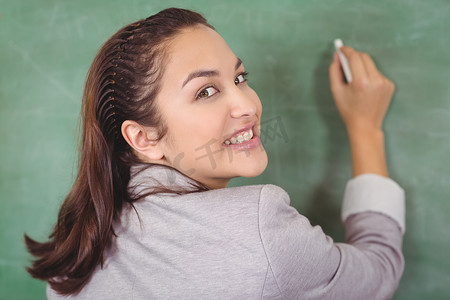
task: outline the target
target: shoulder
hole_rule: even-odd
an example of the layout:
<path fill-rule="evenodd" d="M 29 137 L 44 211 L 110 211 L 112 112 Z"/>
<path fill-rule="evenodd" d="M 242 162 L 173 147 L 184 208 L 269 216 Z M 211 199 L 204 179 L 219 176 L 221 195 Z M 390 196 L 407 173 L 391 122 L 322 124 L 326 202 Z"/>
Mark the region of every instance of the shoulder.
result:
<path fill-rule="evenodd" d="M 272 228 L 273 222 L 280 222 L 284 224 L 287 219 L 301 217 L 302 221 L 309 223 L 306 219 L 298 213 L 296 209 L 290 205 L 290 198 L 288 194 L 285 190 L 278 186 L 269 184 L 263 185 L 255 185 L 236 187 L 217 190 L 201 193 L 203 197 L 207 198 L 209 202 L 213 201 L 213 206 L 225 208 L 227 212 L 231 212 L 235 211 L 236 214 L 244 215 L 249 219 L 253 219 L 249 216 L 254 216 L 254 220 L 257 222 L 258 230 L 263 230 L 267 225 Z"/>
<path fill-rule="evenodd" d="M 264 185 L 254 185 L 235 187 L 213 190 L 192 194 L 191 197 L 195 197 L 204 200 L 221 203 L 223 205 L 229 206 L 235 204 L 239 206 L 246 205 L 257 205 L 259 210 L 268 206 L 290 205 L 290 198 L 285 190 L 278 186 L 270 184 L 266 184 Z"/>
<path fill-rule="evenodd" d="M 265 201 L 266 200 L 271 200 L 276 204 L 290 204 L 290 199 L 288 194 L 285 190 L 278 186 L 268 184 L 270 185 L 264 185 L 261 190 L 261 197 L 260 195 L 261 200 Z"/>
<path fill-rule="evenodd" d="M 232 187 L 207 191 L 208 192 L 203 192 L 199 193 L 205 196 L 214 195 L 219 196 L 230 197 L 230 196 L 242 198 L 242 197 L 261 198 L 280 197 L 280 196 L 284 197 L 288 197 L 288 194 L 280 187 L 275 185 L 269 184 L 262 185 L 252 185 L 236 187 Z"/>
<path fill-rule="evenodd" d="M 134 224 L 137 230 L 140 230 L 141 221 L 145 223 L 151 223 L 155 222 L 154 226 L 160 226 L 157 224 L 167 222 L 167 216 L 182 216 L 195 222 L 202 220 L 207 223 L 210 222 L 216 224 L 222 223 L 228 226 L 249 226 L 258 230 L 261 218 L 266 218 L 266 215 L 275 215 L 280 211 L 287 209 L 296 210 L 289 205 L 289 198 L 286 192 L 280 187 L 273 185 L 250 185 L 248 186 L 233 187 L 192 193 L 182 195 L 170 194 L 157 194 L 148 196 L 133 203 L 134 207 L 138 213 L 139 217 L 136 214 L 134 209 L 130 208 L 124 210 L 122 214 L 122 219 L 121 223 L 126 224 L 123 229 L 127 231 L 130 227 L 130 222 Z M 160 223 L 156 222 L 161 218 Z"/>
<path fill-rule="evenodd" d="M 149 220 L 157 220 L 159 216 L 163 216 L 176 214 L 194 220 L 209 220 L 215 223 L 222 221 L 230 226 L 230 219 L 241 225 L 250 223 L 258 226 L 260 218 L 268 214 L 272 215 L 283 208 L 289 207 L 289 198 L 286 192 L 280 187 L 273 185 L 250 185 L 248 186 L 233 187 L 179 195 L 171 194 L 158 194 L 148 196 L 134 203 L 134 206 L 144 222 L 153 222 Z M 134 209 L 129 209 L 125 211 L 125 215 L 131 217 L 138 228 L 139 218 L 135 216 Z"/>

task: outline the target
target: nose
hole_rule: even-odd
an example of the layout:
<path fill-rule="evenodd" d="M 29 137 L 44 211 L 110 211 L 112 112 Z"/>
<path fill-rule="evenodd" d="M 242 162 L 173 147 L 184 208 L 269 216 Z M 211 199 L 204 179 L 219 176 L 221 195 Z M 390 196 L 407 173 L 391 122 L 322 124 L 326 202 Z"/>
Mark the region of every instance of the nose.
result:
<path fill-rule="evenodd" d="M 248 117 L 252 117 L 256 114 L 259 101 L 257 94 L 249 87 L 243 87 L 235 86 L 230 96 L 231 100 L 231 117 L 234 118 Z"/>

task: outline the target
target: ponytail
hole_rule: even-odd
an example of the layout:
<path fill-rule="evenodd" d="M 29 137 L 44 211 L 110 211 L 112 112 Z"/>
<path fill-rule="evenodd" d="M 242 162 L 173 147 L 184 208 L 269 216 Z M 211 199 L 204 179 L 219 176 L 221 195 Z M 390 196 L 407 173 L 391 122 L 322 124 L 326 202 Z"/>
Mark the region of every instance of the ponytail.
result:
<path fill-rule="evenodd" d="M 103 264 L 103 254 L 111 236 L 113 219 L 121 209 L 122 203 L 128 200 L 126 186 L 129 180 L 129 169 L 124 165 L 119 166 L 120 160 L 115 156 L 116 144 L 106 140 L 100 129 L 96 118 L 92 99 L 89 99 L 89 83 L 93 81 L 88 77 L 86 89 L 88 91 L 83 102 L 83 123 L 82 148 L 80 154 L 80 164 L 77 177 L 59 212 L 57 223 L 48 243 L 39 243 L 25 236 L 26 245 L 31 253 L 39 258 L 27 270 L 34 277 L 48 281 L 53 289 L 65 294 L 71 294 L 77 292 L 87 282 L 98 263 Z"/>

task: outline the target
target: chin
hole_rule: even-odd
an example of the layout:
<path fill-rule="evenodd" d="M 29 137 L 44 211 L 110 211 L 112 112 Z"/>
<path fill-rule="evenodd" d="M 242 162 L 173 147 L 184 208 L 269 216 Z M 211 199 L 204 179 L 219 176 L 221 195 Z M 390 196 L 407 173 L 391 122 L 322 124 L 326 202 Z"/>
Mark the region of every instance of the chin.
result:
<path fill-rule="evenodd" d="M 238 176 L 245 177 L 254 177 L 258 176 L 263 173 L 267 166 L 268 162 L 268 160 L 267 155 L 265 155 L 259 159 L 255 161 L 253 161 L 247 164 L 245 164 L 245 169 L 241 170 L 241 174 Z"/>

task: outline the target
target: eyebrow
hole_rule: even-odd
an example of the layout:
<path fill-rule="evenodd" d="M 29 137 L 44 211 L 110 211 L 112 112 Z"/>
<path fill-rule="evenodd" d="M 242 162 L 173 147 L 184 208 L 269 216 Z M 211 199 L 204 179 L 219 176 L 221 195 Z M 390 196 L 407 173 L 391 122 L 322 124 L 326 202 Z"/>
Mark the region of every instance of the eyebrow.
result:
<path fill-rule="evenodd" d="M 215 70 L 199 70 L 201 71 L 197 71 L 190 73 L 183 83 L 182 86 L 183 87 L 190 81 L 195 78 L 202 77 L 210 77 L 219 76 L 219 71 Z M 239 58 L 237 58 L 237 61 L 235 66 L 235 70 L 237 70 L 242 64 L 242 60 Z"/>

